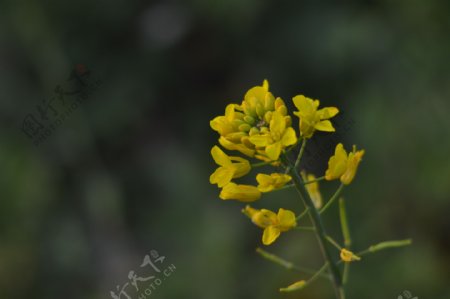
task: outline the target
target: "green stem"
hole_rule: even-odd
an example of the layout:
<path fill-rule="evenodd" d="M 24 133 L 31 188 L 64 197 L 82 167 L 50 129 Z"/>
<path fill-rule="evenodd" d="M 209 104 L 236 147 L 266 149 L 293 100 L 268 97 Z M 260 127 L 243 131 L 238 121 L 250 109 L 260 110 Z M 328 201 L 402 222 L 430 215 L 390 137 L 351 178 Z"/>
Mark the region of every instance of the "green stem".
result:
<path fill-rule="evenodd" d="M 312 283 L 318 278 L 323 275 L 323 273 L 328 267 L 328 263 L 325 263 L 310 279 L 303 284 L 298 286 L 299 287 L 289 288 L 290 287 L 284 288 L 280 288 L 280 292 L 291 292 L 300 290 L 304 288 Z"/>
<path fill-rule="evenodd" d="M 273 192 L 287 189 L 295 187 L 295 185 L 293 184 L 289 184 L 287 185 L 286 185 L 282 187 L 275 189 L 269 192 Z"/>
<path fill-rule="evenodd" d="M 350 233 L 347 217 L 347 213 L 346 211 L 344 198 L 340 198 L 339 201 L 339 210 L 341 226 L 344 242 L 345 247 L 349 250 L 351 250 L 351 242 L 352 244 Z M 351 263 L 344 263 L 343 276 L 343 282 L 344 286 L 347 283 L 349 274 L 350 264 Z"/>
<path fill-rule="evenodd" d="M 320 211 L 319 213 L 321 214 L 327 210 L 339 196 L 342 191 L 344 187 L 344 184 L 341 183 L 341 184 L 334 194 L 326 204 Z"/>
<path fill-rule="evenodd" d="M 304 216 L 308 214 L 309 210 L 309 209 L 307 206 L 304 211 L 296 218 L 296 221 L 298 221 L 304 217 Z"/>
<path fill-rule="evenodd" d="M 342 248 L 334 239 L 327 235 L 326 236 L 327 241 L 340 251 L 342 250 Z"/>
<path fill-rule="evenodd" d="M 284 259 L 278 256 L 268 252 L 260 248 L 257 248 L 256 251 L 259 255 L 265 259 L 278 265 L 289 270 L 293 270 L 313 275 L 318 272 L 317 271 L 309 268 L 296 266 L 291 262 L 287 261 Z M 329 279 L 329 276 L 322 274 L 321 277 Z"/>
<path fill-rule="evenodd" d="M 342 299 L 343 294 L 342 289 L 341 275 L 337 266 L 333 259 L 330 251 L 327 245 L 326 237 L 326 233 L 319 213 L 315 207 L 313 202 L 308 193 L 303 183 L 302 179 L 296 169 L 291 167 L 289 171 L 300 197 L 303 201 L 305 205 L 309 210 L 310 218 L 316 230 L 316 233 L 323 256 L 329 266 L 330 271 L 332 278 L 333 285 L 337 299 Z M 288 161 L 287 159 L 283 154 L 282 159 L 285 163 Z"/>
<path fill-rule="evenodd" d="M 344 244 L 347 249 L 350 249 L 351 245 L 351 239 L 349 227 L 348 223 L 346 210 L 345 206 L 345 202 L 343 198 L 340 198 L 339 203 L 339 210 L 341 226 L 343 236 L 344 240 Z"/>
<path fill-rule="evenodd" d="M 349 274 L 350 264 L 351 263 L 344 263 L 343 274 L 343 284 L 345 285 L 347 283 Z"/>
<path fill-rule="evenodd" d="M 308 182 L 304 182 L 304 186 L 305 185 L 316 182 L 321 181 L 325 179 L 325 176 L 321 176 L 323 177 L 319 177 L 313 180 L 307 181 Z"/>
<path fill-rule="evenodd" d="M 301 147 L 298 155 L 294 165 L 294 169 L 296 169 L 297 170 L 299 165 L 305 149 L 307 141 L 306 137 L 305 139 L 303 139 Z"/>
<path fill-rule="evenodd" d="M 369 248 L 358 253 L 356 255 L 360 256 L 379 251 L 384 249 L 391 248 L 401 247 L 406 246 L 412 244 L 412 240 L 410 239 L 404 239 L 406 240 L 401 240 L 387 241 L 379 243 L 375 245 L 370 246 Z"/>

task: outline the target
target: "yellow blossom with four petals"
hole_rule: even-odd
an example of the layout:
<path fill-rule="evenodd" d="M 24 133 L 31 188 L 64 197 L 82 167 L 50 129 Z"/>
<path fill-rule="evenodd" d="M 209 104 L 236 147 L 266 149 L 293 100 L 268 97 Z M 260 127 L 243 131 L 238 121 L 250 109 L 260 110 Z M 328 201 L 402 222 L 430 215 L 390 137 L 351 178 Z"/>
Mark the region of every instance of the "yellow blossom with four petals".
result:
<path fill-rule="evenodd" d="M 297 225 L 296 220 L 295 214 L 291 211 L 280 208 L 277 214 L 269 210 L 265 209 L 257 210 L 247 206 L 243 212 L 250 217 L 253 223 L 259 227 L 264 229 L 262 239 L 263 245 L 269 245 L 273 243 L 279 236 L 281 232 L 285 232 L 291 229 Z"/>
<path fill-rule="evenodd" d="M 293 114 L 299 117 L 299 121 L 300 135 L 305 138 L 311 138 L 316 130 L 321 131 L 330 132 L 334 132 L 335 130 L 332 124 L 329 119 L 335 116 L 340 111 L 335 107 L 326 107 L 318 110 L 320 102 L 319 100 L 314 100 L 306 97 L 302 95 L 298 95 L 293 98 L 294 104 L 298 110 Z"/>

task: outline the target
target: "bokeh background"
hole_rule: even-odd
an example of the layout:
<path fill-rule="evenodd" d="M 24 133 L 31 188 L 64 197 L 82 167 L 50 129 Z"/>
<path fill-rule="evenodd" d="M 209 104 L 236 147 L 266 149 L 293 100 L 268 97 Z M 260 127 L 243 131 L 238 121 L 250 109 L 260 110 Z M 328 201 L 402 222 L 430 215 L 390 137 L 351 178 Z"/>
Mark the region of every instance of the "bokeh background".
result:
<path fill-rule="evenodd" d="M 166 257 L 162 267 L 173 264 L 177 269 L 152 292 L 151 298 L 333 298 L 329 282 L 319 280 L 307 290 L 290 295 L 279 294 L 277 289 L 307 276 L 282 269 L 258 257 L 254 249 L 260 245 L 261 231 L 240 213 L 243 203 L 219 200 L 218 189 L 207 181 L 215 166 L 208 151 L 218 141 L 208 122 L 222 113 L 227 102 L 240 102 L 246 90 L 269 78 L 272 92 L 290 104 L 292 95 L 304 94 L 340 108 L 336 136 L 349 148 L 353 143 L 367 151 L 355 181 L 345 192 L 355 248 L 360 250 L 380 241 L 413 237 L 414 244 L 410 247 L 385 251 L 369 256 L 351 267 L 348 298 L 396 298 L 406 290 L 419 298 L 449 298 L 450 272 L 450 164 L 448 155 L 450 147 L 450 2 L 442 0 L 320 1 L 203 0 L 181 1 L 0 1 L 0 298 L 112 298 L 109 293 L 128 282 L 129 270 L 145 275 L 140 267 L 144 256 L 153 250 Z M 100 82 L 70 114 L 38 145 L 22 131 L 23 120 L 30 115 L 47 128 L 65 111 L 61 99 L 54 96 L 58 85 L 69 93 L 81 89 L 73 74 L 74 70 L 87 75 L 88 83 Z M 322 263 L 315 238 L 304 231 L 283 235 L 269 250 L 304 266 L 316 268 Z M 321 176 L 337 140 L 320 133 L 310 147 L 303 167 Z M 293 190 L 265 196 L 256 206 L 274 208 L 282 206 L 301 211 L 301 206 Z M 341 240 L 336 208 L 332 208 L 325 217 L 330 234 Z M 47 109 L 48 120 L 42 120 L 37 107 L 52 103 L 55 111 Z M 324 197 L 331 196 L 338 183 L 321 184 Z M 73 103 L 76 96 L 66 95 L 67 103 Z M 130 297 L 139 298 L 130 285 Z"/>

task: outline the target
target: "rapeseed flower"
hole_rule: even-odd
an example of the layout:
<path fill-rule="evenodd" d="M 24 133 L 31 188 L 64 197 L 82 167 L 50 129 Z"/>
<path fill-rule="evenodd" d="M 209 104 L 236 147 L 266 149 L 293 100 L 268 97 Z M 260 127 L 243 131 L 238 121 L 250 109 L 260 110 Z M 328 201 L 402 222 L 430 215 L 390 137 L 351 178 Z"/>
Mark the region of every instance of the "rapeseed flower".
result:
<path fill-rule="evenodd" d="M 285 232 L 291 229 L 297 225 L 295 215 L 292 211 L 281 208 L 279 209 L 278 214 L 266 209 L 256 210 L 247 205 L 243 213 L 250 217 L 253 223 L 259 227 L 264 229 L 262 239 L 263 245 L 269 245 L 273 243 L 279 236 L 281 232 Z"/>
<path fill-rule="evenodd" d="M 328 169 L 326 170 L 325 179 L 328 180 L 340 179 L 342 183 L 346 185 L 350 184 L 354 177 L 356 173 L 359 164 L 365 152 L 364 150 L 356 151 L 356 146 L 353 146 L 353 151 L 348 154 L 343 147 L 342 143 L 339 143 L 335 149 L 335 153 L 329 160 L 328 165 Z"/>
<path fill-rule="evenodd" d="M 299 121 L 300 135 L 304 138 L 311 138 L 316 130 L 320 131 L 329 132 L 334 132 L 335 130 L 332 124 L 329 119 L 335 116 L 339 111 L 336 107 L 326 107 L 318 110 L 319 104 L 320 104 L 319 100 L 313 100 L 302 95 L 298 95 L 293 98 L 294 104 L 298 110 L 293 113 L 299 117 Z"/>
<path fill-rule="evenodd" d="M 249 161 L 243 158 L 234 156 L 229 156 L 221 150 L 218 146 L 214 146 L 211 150 L 211 154 L 214 160 L 220 167 L 216 169 L 214 173 L 210 177 L 210 184 L 217 184 L 220 188 L 224 186 L 230 182 L 234 178 L 238 178 L 243 176 L 250 172 L 251 168 Z"/>

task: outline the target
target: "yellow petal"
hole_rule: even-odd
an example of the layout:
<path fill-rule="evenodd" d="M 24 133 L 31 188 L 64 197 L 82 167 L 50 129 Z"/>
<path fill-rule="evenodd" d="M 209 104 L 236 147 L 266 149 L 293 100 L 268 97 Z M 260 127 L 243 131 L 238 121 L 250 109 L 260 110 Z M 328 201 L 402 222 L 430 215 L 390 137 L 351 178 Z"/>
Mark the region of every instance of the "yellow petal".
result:
<path fill-rule="evenodd" d="M 254 145 L 259 147 L 263 147 L 267 146 L 270 140 L 270 136 L 266 135 L 254 135 L 249 137 L 249 141 L 254 144 Z"/>
<path fill-rule="evenodd" d="M 338 114 L 339 110 L 335 107 L 326 107 L 317 111 L 318 114 L 321 120 L 328 119 L 333 117 Z"/>
<path fill-rule="evenodd" d="M 230 121 L 232 121 L 234 119 L 235 113 L 235 104 L 229 104 L 226 106 L 225 113 L 225 117 Z"/>
<path fill-rule="evenodd" d="M 336 147 L 334 156 L 330 157 L 328 164 L 328 169 L 326 170 L 325 179 L 327 180 L 331 180 L 335 179 L 340 178 L 342 174 L 346 171 L 347 165 L 347 154 L 341 143 L 339 143 Z"/>
<path fill-rule="evenodd" d="M 266 147 L 265 152 L 268 157 L 273 161 L 278 160 L 279 157 L 281 152 L 281 142 L 276 142 Z"/>
<path fill-rule="evenodd" d="M 232 169 L 224 167 L 220 167 L 216 169 L 216 170 L 210 177 L 210 183 L 212 184 L 216 184 L 221 188 L 226 185 L 232 180 L 234 172 Z"/>
<path fill-rule="evenodd" d="M 294 144 L 297 142 L 297 139 L 295 131 L 292 127 L 290 127 L 286 129 L 281 140 L 282 145 L 286 147 Z"/>
<path fill-rule="evenodd" d="M 286 231 L 296 226 L 297 225 L 296 220 L 295 214 L 291 211 L 280 208 L 277 215 L 278 223 L 278 228 L 282 231 Z"/>
<path fill-rule="evenodd" d="M 246 159 L 239 157 L 235 156 L 231 156 L 229 157 L 232 162 L 233 163 L 229 166 L 226 167 L 231 167 L 234 171 L 233 178 L 239 178 L 249 173 L 251 169 L 251 167 L 250 162 Z"/>
<path fill-rule="evenodd" d="M 316 106 L 313 100 L 304 96 L 305 95 L 298 95 L 293 98 L 293 100 L 294 104 L 298 110 L 298 115 L 303 116 L 313 115 L 316 111 Z"/>
<path fill-rule="evenodd" d="M 281 107 L 286 105 L 285 104 L 283 100 L 279 97 L 278 96 L 275 100 L 275 110 L 277 110 Z"/>
<path fill-rule="evenodd" d="M 231 182 L 224 186 L 219 196 L 222 200 L 228 200 L 232 199 L 244 202 L 251 202 L 257 200 L 261 197 L 261 193 L 255 186 L 249 185 L 238 185 Z"/>
<path fill-rule="evenodd" d="M 277 111 L 273 112 L 272 117 L 270 124 L 270 131 L 272 136 L 276 136 L 276 140 L 279 140 L 284 132 L 286 127 L 286 122 L 283 115 Z"/>
<path fill-rule="evenodd" d="M 279 236 L 280 235 L 280 231 L 277 227 L 271 226 L 270 226 L 266 228 L 265 227 L 262 239 L 263 244 L 265 245 L 269 245 L 273 243 Z"/>
<path fill-rule="evenodd" d="M 237 144 L 232 142 L 223 136 L 219 138 L 219 142 L 225 149 L 232 150 L 236 150 L 247 156 L 252 157 L 254 156 L 255 150 L 246 146 L 243 144 Z"/>
<path fill-rule="evenodd" d="M 341 177 L 341 182 L 346 185 L 350 184 L 354 178 L 356 174 L 358 166 L 360 162 L 361 161 L 365 151 L 361 150 L 362 151 L 351 152 L 348 157 L 346 170 L 342 176 Z"/>
<path fill-rule="evenodd" d="M 253 214 L 252 218 L 251 218 L 253 223 L 259 227 L 264 228 L 278 224 L 277 223 L 277 215 L 273 212 L 269 210 L 265 209 L 262 209 Z"/>
<path fill-rule="evenodd" d="M 243 108 L 244 108 L 245 114 L 255 117 L 257 116 L 257 104 L 261 105 L 263 107 L 268 98 L 270 102 L 271 101 L 274 100 L 274 96 L 267 90 L 268 86 L 264 86 L 264 82 L 262 86 L 256 86 L 248 90 L 244 97 L 244 100 L 242 104 Z"/>
<path fill-rule="evenodd" d="M 277 189 L 283 187 L 284 185 L 292 180 L 292 177 L 289 175 L 282 173 L 272 173 L 270 175 L 272 179 L 272 183 Z"/>
<path fill-rule="evenodd" d="M 279 173 L 273 173 L 269 175 L 265 174 L 258 174 L 256 177 L 257 182 L 259 183 L 258 188 L 261 192 L 269 192 L 275 189 L 278 189 L 282 187 L 292 179 L 290 175 Z"/>
<path fill-rule="evenodd" d="M 264 90 L 265 89 L 267 91 L 269 91 L 269 83 L 267 79 L 264 79 L 262 86 Z"/>
<path fill-rule="evenodd" d="M 211 154 L 216 164 L 220 165 L 221 166 L 226 166 L 231 164 L 231 161 L 228 155 L 223 152 L 218 146 L 214 146 L 211 150 Z"/>
<path fill-rule="evenodd" d="M 234 131 L 234 129 L 231 123 L 227 120 L 225 116 L 219 116 L 210 121 L 210 127 L 214 130 L 218 132 L 221 136 L 228 134 Z"/>
<path fill-rule="evenodd" d="M 257 174 L 256 179 L 258 183 L 258 187 L 256 188 L 262 192 L 269 192 L 273 190 L 274 188 L 273 180 L 271 176 L 266 174 Z"/>
<path fill-rule="evenodd" d="M 324 120 L 315 124 L 314 128 L 317 130 L 327 132 L 334 132 L 335 130 L 332 124 L 329 120 Z"/>

